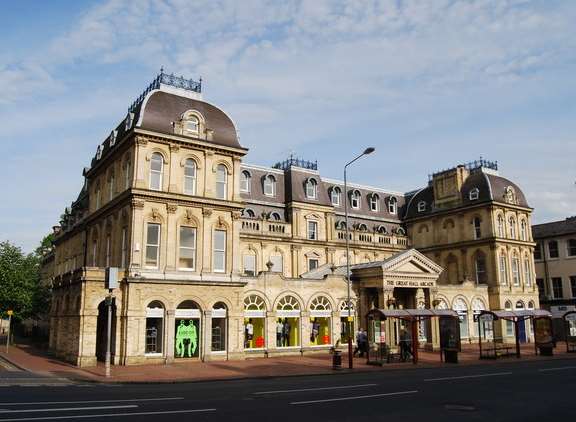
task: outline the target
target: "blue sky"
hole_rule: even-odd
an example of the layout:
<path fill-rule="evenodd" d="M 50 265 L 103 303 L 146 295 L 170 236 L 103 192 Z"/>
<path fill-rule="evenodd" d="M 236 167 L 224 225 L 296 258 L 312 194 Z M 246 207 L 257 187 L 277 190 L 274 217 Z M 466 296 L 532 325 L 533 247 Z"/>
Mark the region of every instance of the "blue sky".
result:
<path fill-rule="evenodd" d="M 162 66 L 170 72 L 204 80 L 204 98 L 226 110 L 238 124 L 242 144 L 251 149 L 246 161 L 267 166 L 293 153 L 318 162 L 322 175 L 339 179 L 343 163 L 366 146 L 375 146 L 376 152 L 351 170 L 351 180 L 399 191 L 411 190 L 426 184 L 428 173 L 482 156 L 500 163 L 500 173 L 521 185 L 534 209 L 534 223 L 576 215 L 576 1 L 481 0 L 373 1 L 160 0 L 108 1 L 21 0 L 1 3 L 0 26 L 0 141 L 5 153 L 0 172 L 0 240 L 7 239 L 31 251 L 56 222 L 65 206 L 75 199 L 82 183 L 81 169 L 89 163 L 99 145 Z"/>

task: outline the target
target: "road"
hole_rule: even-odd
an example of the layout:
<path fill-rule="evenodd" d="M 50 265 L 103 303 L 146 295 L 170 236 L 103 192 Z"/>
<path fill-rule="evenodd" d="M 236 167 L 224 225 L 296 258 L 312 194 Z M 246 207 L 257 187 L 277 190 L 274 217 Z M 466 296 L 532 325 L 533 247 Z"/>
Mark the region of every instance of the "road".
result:
<path fill-rule="evenodd" d="M 6 371 L 0 376 L 0 421 L 48 421 L 52 420 L 89 421 L 240 421 L 399 421 L 485 421 L 572 420 L 576 409 L 576 359 L 525 362 L 519 361 L 496 362 L 492 365 L 460 366 L 427 369 L 419 368 L 359 373 L 217 382 L 173 384 L 117 385 L 85 384 L 54 384 L 47 386 L 39 382 L 25 386 L 10 386 L 1 383 Z"/>

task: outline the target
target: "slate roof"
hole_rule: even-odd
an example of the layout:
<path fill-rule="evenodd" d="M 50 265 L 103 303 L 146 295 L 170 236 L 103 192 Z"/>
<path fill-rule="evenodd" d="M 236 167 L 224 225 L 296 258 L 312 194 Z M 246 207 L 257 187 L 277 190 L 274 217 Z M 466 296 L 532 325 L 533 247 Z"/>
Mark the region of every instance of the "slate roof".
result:
<path fill-rule="evenodd" d="M 534 239 L 539 239 L 559 236 L 571 234 L 576 234 L 576 216 L 566 218 L 565 220 L 556 221 L 532 226 L 532 233 Z"/>

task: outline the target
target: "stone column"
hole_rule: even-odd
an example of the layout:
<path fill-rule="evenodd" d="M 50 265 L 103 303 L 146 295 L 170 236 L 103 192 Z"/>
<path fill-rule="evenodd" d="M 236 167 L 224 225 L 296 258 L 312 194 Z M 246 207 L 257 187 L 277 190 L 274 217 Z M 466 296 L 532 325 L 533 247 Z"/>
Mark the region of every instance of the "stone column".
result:
<path fill-rule="evenodd" d="M 296 278 L 300 275 L 299 264 L 300 258 L 299 260 L 299 255 L 301 248 L 302 247 L 297 245 L 293 245 L 291 246 L 292 258 L 292 277 Z"/>
<path fill-rule="evenodd" d="M 211 273 L 211 263 L 212 261 L 211 256 L 212 244 L 213 240 L 212 235 L 212 218 L 213 210 L 209 208 L 203 208 L 202 213 L 203 217 L 202 226 L 202 241 L 203 245 L 202 252 L 202 273 Z"/>
<path fill-rule="evenodd" d="M 276 327 L 277 317 L 276 312 L 266 312 L 266 337 L 265 341 L 266 343 L 266 347 L 269 352 L 277 348 L 276 337 Z"/>
<path fill-rule="evenodd" d="M 208 310 L 203 312 L 203 318 L 204 324 L 203 322 L 202 343 L 202 349 L 200 355 L 203 361 L 211 361 L 211 345 L 212 323 L 212 310 Z"/>
<path fill-rule="evenodd" d="M 232 200 L 234 201 L 241 202 L 240 191 L 240 177 L 241 173 L 240 169 L 241 159 L 238 157 L 233 157 L 233 175 L 232 173 L 233 182 L 232 193 L 233 191 Z"/>
<path fill-rule="evenodd" d="M 176 258 L 178 245 L 177 241 L 178 237 L 177 229 L 176 212 L 179 207 L 175 204 L 166 204 L 167 216 L 167 238 L 165 242 L 163 242 L 165 247 L 166 265 L 166 270 L 171 271 L 175 271 L 177 267 Z"/>
<path fill-rule="evenodd" d="M 232 266 L 231 270 L 232 274 L 242 274 L 242 260 L 240 243 L 240 239 L 241 223 L 240 218 L 241 214 L 237 211 L 232 211 L 232 231 L 231 235 L 232 237 L 232 262 Z M 256 272 L 259 270 L 256 268 Z"/>
<path fill-rule="evenodd" d="M 168 168 L 168 174 L 164 174 L 168 181 L 168 191 L 172 193 L 179 193 L 178 184 L 179 175 L 183 175 L 183 170 L 181 167 L 179 157 L 179 152 L 180 146 L 173 144 L 175 145 L 170 145 L 170 160 Z"/>
<path fill-rule="evenodd" d="M 310 341 L 311 327 L 310 316 L 310 312 L 306 310 L 301 312 L 300 315 L 300 346 L 301 349 L 307 348 L 311 346 Z"/>
<path fill-rule="evenodd" d="M 144 233 L 144 201 L 138 200 L 132 200 L 132 213 L 133 217 L 132 232 L 130 236 L 131 242 L 129 243 L 128 258 L 130 264 L 130 268 L 139 268 L 143 265 Z"/>
<path fill-rule="evenodd" d="M 175 347 L 174 343 L 175 327 L 175 310 L 167 310 L 165 314 L 166 343 L 165 341 L 166 347 L 165 355 L 166 357 L 166 363 L 170 363 L 174 362 L 174 355 Z"/>

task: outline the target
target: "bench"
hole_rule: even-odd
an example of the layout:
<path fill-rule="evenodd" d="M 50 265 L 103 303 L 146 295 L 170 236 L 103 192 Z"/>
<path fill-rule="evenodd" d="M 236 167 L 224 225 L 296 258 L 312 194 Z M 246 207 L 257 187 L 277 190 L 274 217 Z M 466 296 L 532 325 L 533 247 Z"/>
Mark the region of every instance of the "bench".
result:
<path fill-rule="evenodd" d="M 493 359 L 497 359 L 503 357 L 507 357 L 516 356 L 516 350 L 515 346 L 511 345 L 503 344 L 496 344 L 491 347 L 483 348 L 481 358 Z"/>

